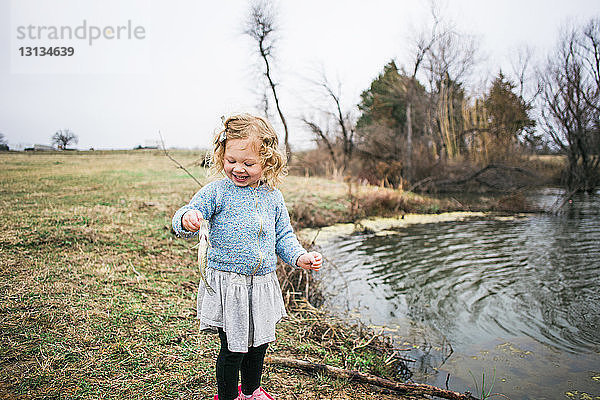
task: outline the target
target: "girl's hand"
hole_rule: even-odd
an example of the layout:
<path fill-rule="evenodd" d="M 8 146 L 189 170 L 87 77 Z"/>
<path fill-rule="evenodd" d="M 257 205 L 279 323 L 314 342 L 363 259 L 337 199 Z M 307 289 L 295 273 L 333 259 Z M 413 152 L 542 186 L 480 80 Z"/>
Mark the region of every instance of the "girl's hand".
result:
<path fill-rule="evenodd" d="M 322 255 L 317 252 L 310 252 L 302 255 L 298 258 L 297 262 L 297 266 L 306 269 L 310 269 L 318 271 L 322 265 Z"/>
<path fill-rule="evenodd" d="M 202 214 L 196 210 L 190 210 L 185 212 L 182 220 L 182 224 L 185 229 L 191 232 L 194 232 L 200 229 L 203 218 Z"/>

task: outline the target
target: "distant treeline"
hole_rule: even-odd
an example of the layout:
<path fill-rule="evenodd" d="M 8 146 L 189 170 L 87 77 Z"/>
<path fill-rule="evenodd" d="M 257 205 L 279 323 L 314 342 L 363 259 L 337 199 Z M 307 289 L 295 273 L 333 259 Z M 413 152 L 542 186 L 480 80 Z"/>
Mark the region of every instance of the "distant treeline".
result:
<path fill-rule="evenodd" d="M 457 166 L 473 171 L 493 163 L 520 165 L 533 154 L 564 154 L 568 160 L 561 182 L 570 189 L 593 192 L 599 183 L 600 137 L 600 19 L 596 18 L 581 26 L 574 26 L 564 31 L 553 52 L 542 62 L 535 64 L 532 51 L 524 50 L 515 55 L 512 71 L 498 71 L 488 82 L 484 90 L 476 90 L 474 71 L 478 61 L 478 49 L 473 39 L 444 26 L 434 14 L 434 25 L 414 40 L 413 64 L 400 66 L 394 61 L 390 61 L 362 94 L 360 102 L 355 109 L 342 109 L 340 83 L 335 90 L 325 77 L 318 84 L 330 105 L 315 116 L 302 120 L 313 132 L 321 154 L 327 155 L 326 160 L 315 166 L 315 172 L 327 172 L 356 177 L 397 187 L 406 187 L 427 178 L 437 177 Z"/>

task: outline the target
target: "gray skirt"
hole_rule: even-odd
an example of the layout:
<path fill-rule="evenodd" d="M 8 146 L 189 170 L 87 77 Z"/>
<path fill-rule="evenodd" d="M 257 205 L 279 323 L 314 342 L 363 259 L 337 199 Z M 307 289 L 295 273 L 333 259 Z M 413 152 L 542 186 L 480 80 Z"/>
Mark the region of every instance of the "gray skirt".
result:
<path fill-rule="evenodd" d="M 280 286 L 275 271 L 264 275 L 256 275 L 252 276 L 206 268 L 206 277 L 208 284 L 214 289 L 215 293 L 211 294 L 207 291 L 202 280 L 199 285 L 197 301 L 197 317 L 200 321 L 200 330 L 212 332 L 217 332 L 217 328 L 222 328 L 226 334 L 229 351 L 246 353 L 249 347 L 256 347 L 275 340 L 275 326 L 282 318 L 287 316 Z"/>

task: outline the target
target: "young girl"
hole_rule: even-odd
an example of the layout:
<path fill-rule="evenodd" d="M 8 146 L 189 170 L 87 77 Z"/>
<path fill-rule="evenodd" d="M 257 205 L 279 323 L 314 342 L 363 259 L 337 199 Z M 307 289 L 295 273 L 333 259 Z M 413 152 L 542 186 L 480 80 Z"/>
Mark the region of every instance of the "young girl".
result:
<path fill-rule="evenodd" d="M 275 272 L 277 256 L 290 265 L 311 270 L 319 270 L 322 264 L 322 255 L 316 252 L 307 252 L 299 243 L 293 232 L 282 194 L 276 187 L 286 171 L 285 158 L 278 149 L 278 138 L 270 123 L 264 118 L 243 114 L 228 118 L 224 124 L 224 129 L 215 136 L 212 168 L 225 174 L 225 178 L 210 183 L 202 188 L 187 205 L 178 210 L 173 217 L 173 228 L 178 235 L 189 238 L 195 235 L 204 219 L 208 220 L 211 245 L 208 251 L 206 274 L 207 283 L 214 290 L 207 290 L 201 282 L 198 293 L 198 316 L 201 329 L 219 333 L 221 348 L 216 363 L 216 374 L 219 400 L 250 399 L 273 399 L 260 385 L 264 359 L 268 344 L 275 340 L 275 325 L 282 318 L 287 316 L 279 283 Z M 238 388 L 238 376 L 241 371 L 241 384 Z"/>

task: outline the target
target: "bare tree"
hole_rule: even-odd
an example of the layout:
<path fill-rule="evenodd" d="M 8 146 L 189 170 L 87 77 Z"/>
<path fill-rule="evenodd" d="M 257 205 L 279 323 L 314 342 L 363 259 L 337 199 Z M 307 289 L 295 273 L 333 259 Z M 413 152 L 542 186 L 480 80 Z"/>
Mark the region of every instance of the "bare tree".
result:
<path fill-rule="evenodd" d="M 51 143 L 56 145 L 60 149 L 66 150 L 68 145 L 78 143 L 78 138 L 71 130 L 67 129 L 61 129 L 54 134 L 51 139 Z"/>
<path fill-rule="evenodd" d="M 522 46 L 515 51 L 511 61 L 511 72 L 513 80 L 517 83 L 519 97 L 525 100 L 528 104 L 532 104 L 535 99 L 540 92 L 539 84 L 528 96 L 527 86 L 529 82 L 535 81 L 532 59 L 533 59 L 533 49 L 530 47 Z"/>
<path fill-rule="evenodd" d="M 439 5 L 435 1 L 431 1 L 430 6 L 430 10 L 433 22 L 430 29 L 421 30 L 414 39 L 413 60 L 410 77 L 405 88 L 407 101 L 406 102 L 406 164 L 404 172 L 408 181 L 411 181 L 413 177 L 413 151 L 412 147 L 413 139 L 413 108 L 417 82 L 416 77 L 423 62 L 435 44 L 444 34 L 444 32 L 439 32 L 440 19 L 439 12 Z"/>
<path fill-rule="evenodd" d="M 435 38 L 424 57 L 431 92 L 435 99 L 434 107 L 439 137 L 445 149 L 445 153 L 450 159 L 460 155 L 460 148 L 462 137 L 462 125 L 456 120 L 461 118 L 464 95 L 464 81 L 475 65 L 478 48 L 477 42 L 473 36 L 457 32 L 451 25 L 447 24 L 439 28 Z"/>
<path fill-rule="evenodd" d="M 433 87 L 446 76 L 455 81 L 462 81 L 471 71 L 475 65 L 478 48 L 476 40 L 473 36 L 455 31 L 451 26 L 441 27 L 443 31 L 438 34 L 436 39 L 427 53 L 427 66 L 430 79 L 430 83 Z"/>
<path fill-rule="evenodd" d="M 334 151 L 334 147 L 341 147 L 342 158 L 341 161 L 341 167 L 346 170 L 353 154 L 354 148 L 355 118 L 351 110 L 345 110 L 341 100 L 342 94 L 342 87 L 341 82 L 336 83 L 337 89 L 334 90 L 325 73 L 322 71 L 320 80 L 311 82 L 318 88 L 322 98 L 323 96 L 330 105 L 321 110 L 326 117 L 325 130 L 316 122 L 305 117 L 301 119 L 307 127 L 311 130 L 319 142 L 322 142 L 327 147 L 333 162 L 337 165 L 338 161 Z M 330 121 L 333 121 L 333 134 L 331 134 L 329 129 Z"/>
<path fill-rule="evenodd" d="M 338 163 L 334 148 L 335 144 L 335 137 L 332 137 L 327 127 L 325 131 L 320 127 L 324 124 L 319 124 L 313 120 L 307 117 L 303 117 L 301 120 L 311 131 L 315 136 L 317 143 L 323 144 L 327 149 L 331 159 L 334 165 L 337 165 Z"/>
<path fill-rule="evenodd" d="M 583 56 L 582 61 L 584 64 L 584 68 L 590 80 L 590 85 L 589 90 L 582 91 L 582 96 L 590 107 L 598 111 L 600 107 L 599 96 L 600 98 L 600 18 L 594 18 L 584 28 L 580 40 L 581 52 Z"/>
<path fill-rule="evenodd" d="M 592 193 L 599 184 L 600 142 L 600 19 L 593 19 L 584 27 L 573 27 L 563 33 L 555 52 L 548 60 L 545 70 L 540 73 L 540 79 L 543 89 L 541 97 L 542 101 L 542 115 L 540 123 L 555 145 L 567 155 L 568 163 L 565 184 L 570 191 L 586 191 Z"/>
<path fill-rule="evenodd" d="M 252 38 L 257 46 L 258 54 L 264 63 L 264 75 L 270 87 L 278 114 L 283 125 L 285 135 L 284 140 L 287 157 L 289 162 L 292 156 L 291 149 L 289 145 L 289 135 L 287 123 L 280 106 L 276 87 L 278 86 L 273 79 L 272 70 L 273 55 L 277 29 L 276 20 L 277 16 L 272 3 L 268 0 L 259 0 L 252 5 L 249 14 L 245 23 L 245 29 L 244 33 Z M 263 103 L 263 108 L 266 108 Z"/>

